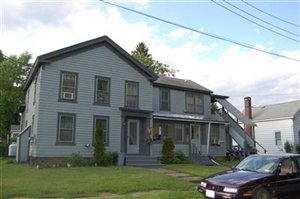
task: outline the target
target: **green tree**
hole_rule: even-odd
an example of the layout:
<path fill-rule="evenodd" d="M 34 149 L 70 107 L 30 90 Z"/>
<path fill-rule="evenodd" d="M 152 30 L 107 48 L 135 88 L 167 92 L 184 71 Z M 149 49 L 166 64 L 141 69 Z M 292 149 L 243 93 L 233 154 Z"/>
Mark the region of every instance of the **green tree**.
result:
<path fill-rule="evenodd" d="M 167 76 L 175 76 L 176 70 L 170 68 L 169 65 L 168 65 L 161 63 L 153 58 L 149 51 L 148 47 L 142 42 L 140 42 L 136 47 L 136 49 L 135 50 L 131 52 L 132 56 L 155 73 L 158 75 Z"/>
<path fill-rule="evenodd" d="M 19 117 L 17 111 L 21 104 L 24 103 L 25 95 L 23 88 L 27 77 L 32 66 L 29 62 L 31 58 L 31 56 L 27 51 L 18 56 L 14 55 L 7 57 L 3 54 L 0 49 L 0 134 L 2 139 L 5 141 L 10 130 L 11 123 L 12 124 L 18 123 Z"/>
<path fill-rule="evenodd" d="M 96 124 L 96 128 L 94 144 L 94 161 L 99 165 L 101 164 L 102 160 L 103 157 L 105 153 L 104 138 L 104 127 L 102 123 L 103 122 L 100 122 Z"/>

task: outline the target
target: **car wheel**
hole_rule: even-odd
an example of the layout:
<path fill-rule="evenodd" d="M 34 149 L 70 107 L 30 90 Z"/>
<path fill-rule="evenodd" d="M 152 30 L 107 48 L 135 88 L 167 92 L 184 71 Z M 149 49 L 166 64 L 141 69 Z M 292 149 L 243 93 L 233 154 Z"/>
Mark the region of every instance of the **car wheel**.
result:
<path fill-rule="evenodd" d="M 271 199 L 271 195 L 269 191 L 267 189 L 263 188 L 259 188 L 255 191 L 253 199 Z"/>

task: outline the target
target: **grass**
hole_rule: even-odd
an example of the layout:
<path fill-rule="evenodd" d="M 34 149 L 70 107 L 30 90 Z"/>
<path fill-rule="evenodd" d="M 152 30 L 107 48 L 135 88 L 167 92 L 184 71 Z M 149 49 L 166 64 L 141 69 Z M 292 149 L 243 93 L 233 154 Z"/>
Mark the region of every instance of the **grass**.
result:
<path fill-rule="evenodd" d="M 165 168 L 178 171 L 181 172 L 183 172 L 191 174 L 195 176 L 201 177 L 203 178 L 209 175 L 213 174 L 217 172 L 223 171 L 228 169 L 228 167 L 220 166 L 205 166 L 197 164 L 172 164 L 170 165 L 166 165 Z"/>
<path fill-rule="evenodd" d="M 157 198 L 167 199 L 186 198 L 200 198 L 202 197 L 195 189 L 193 184 L 177 178 L 161 174 L 151 170 L 143 168 L 121 167 L 83 167 L 61 168 L 47 168 L 39 169 L 25 165 L 21 165 L 8 163 L 7 159 L 0 159 L 1 182 L 0 187 L 0 198 L 4 199 L 9 198 L 25 197 L 30 198 L 67 198 L 90 197 L 100 197 L 106 194 L 117 194 L 118 198 L 126 199 L 129 198 L 140 198 L 144 199 Z M 215 172 L 226 169 L 225 167 L 207 166 L 203 166 L 189 164 L 185 165 L 167 165 L 166 168 L 183 171 L 203 177 Z"/>

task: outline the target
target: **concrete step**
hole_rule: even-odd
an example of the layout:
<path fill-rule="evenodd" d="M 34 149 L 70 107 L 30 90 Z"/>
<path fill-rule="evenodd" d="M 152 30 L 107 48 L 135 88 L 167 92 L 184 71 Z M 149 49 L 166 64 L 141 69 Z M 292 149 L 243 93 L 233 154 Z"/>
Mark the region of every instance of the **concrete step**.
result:
<path fill-rule="evenodd" d="M 160 167 L 161 165 L 160 161 L 158 157 L 152 157 L 148 155 L 132 154 L 126 154 L 125 157 L 125 165 L 129 166 L 146 167 Z"/>

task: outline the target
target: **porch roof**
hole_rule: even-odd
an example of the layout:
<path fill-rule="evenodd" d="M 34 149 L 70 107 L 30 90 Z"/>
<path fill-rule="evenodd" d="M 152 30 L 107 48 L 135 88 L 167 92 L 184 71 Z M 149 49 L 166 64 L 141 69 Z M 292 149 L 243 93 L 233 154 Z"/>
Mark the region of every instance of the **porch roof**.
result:
<path fill-rule="evenodd" d="M 216 98 L 216 102 L 217 101 L 232 114 L 239 120 L 243 123 L 247 125 L 256 126 L 256 125 L 252 120 L 247 117 L 235 107 L 225 99 Z"/>
<path fill-rule="evenodd" d="M 152 114 L 153 115 L 153 119 L 167 120 L 178 121 L 195 122 L 202 122 L 209 123 L 207 122 L 216 123 L 220 123 L 224 124 L 225 123 L 224 121 L 210 120 L 201 115 L 195 115 L 185 114 L 181 114 L 163 113 L 159 113 L 157 112 Z"/>

